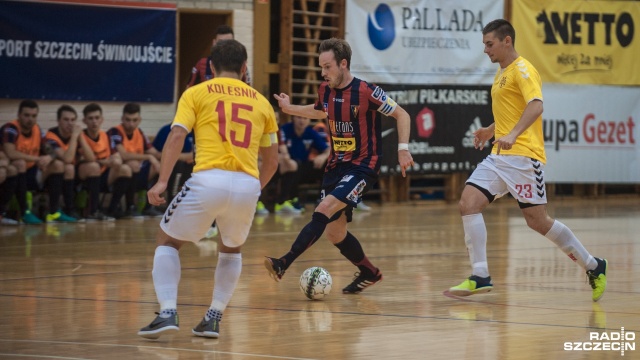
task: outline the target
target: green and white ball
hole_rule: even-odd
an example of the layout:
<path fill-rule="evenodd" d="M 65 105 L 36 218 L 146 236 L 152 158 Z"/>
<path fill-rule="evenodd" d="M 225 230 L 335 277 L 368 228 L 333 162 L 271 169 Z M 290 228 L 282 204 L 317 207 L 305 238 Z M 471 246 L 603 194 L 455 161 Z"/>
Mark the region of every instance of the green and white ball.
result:
<path fill-rule="evenodd" d="M 320 300 L 330 293 L 332 285 L 332 280 L 331 276 L 327 270 L 321 267 L 311 267 L 304 271 L 300 278 L 300 288 L 302 292 L 308 299 L 315 300 Z"/>

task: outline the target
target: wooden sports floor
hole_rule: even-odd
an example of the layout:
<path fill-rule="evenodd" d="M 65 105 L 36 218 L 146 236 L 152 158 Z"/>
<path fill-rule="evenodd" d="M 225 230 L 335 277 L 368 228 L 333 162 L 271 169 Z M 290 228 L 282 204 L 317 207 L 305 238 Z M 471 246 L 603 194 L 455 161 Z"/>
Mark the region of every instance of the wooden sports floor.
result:
<path fill-rule="evenodd" d="M 351 280 L 355 269 L 323 238 L 293 265 L 280 283 L 273 282 L 263 267 L 263 255 L 280 256 L 287 250 L 299 230 L 309 220 L 311 207 L 304 215 L 257 217 L 243 253 L 244 263 L 240 284 L 222 321 L 220 339 L 194 338 L 190 329 L 198 323 L 211 301 L 214 271 L 217 259 L 215 240 L 184 247 L 181 252 L 182 272 L 178 304 L 181 329 L 177 335 L 149 342 L 135 333 L 153 319 L 158 309 L 151 276 L 157 219 L 123 220 L 117 222 L 67 225 L 0 227 L 0 359 L 433 359 L 640 359 L 639 339 L 630 341 L 640 336 L 640 195 L 595 199 L 552 199 L 548 212 L 568 225 L 594 255 L 609 259 L 608 289 L 601 301 L 593 304 L 585 273 L 548 240 L 527 228 L 513 199 L 501 199 L 484 213 L 489 235 L 488 257 L 495 288 L 491 293 L 462 298 L 448 295 L 444 290 L 462 281 L 470 272 L 457 205 L 425 201 L 400 205 L 375 205 L 370 213 L 357 212 L 350 229 L 361 241 L 369 258 L 384 272 L 384 281 L 357 295 L 343 295 L 340 290 Z M 300 274 L 310 266 L 324 266 L 333 276 L 333 292 L 322 301 L 307 301 L 297 286 Z M 565 350 L 566 344 L 589 342 L 592 334 L 612 336 L 625 329 L 626 351 L 616 350 Z"/>

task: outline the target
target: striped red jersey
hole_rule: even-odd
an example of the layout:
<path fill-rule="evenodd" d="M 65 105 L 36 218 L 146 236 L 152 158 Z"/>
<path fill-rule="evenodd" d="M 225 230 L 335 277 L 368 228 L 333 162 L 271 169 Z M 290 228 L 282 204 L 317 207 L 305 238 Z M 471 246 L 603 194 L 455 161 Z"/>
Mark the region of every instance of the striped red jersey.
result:
<path fill-rule="evenodd" d="M 331 155 L 328 160 L 326 171 L 330 170 L 342 163 L 348 163 L 368 167 L 377 173 L 380 168 L 380 158 L 382 153 L 381 114 L 388 116 L 393 113 L 397 105 L 381 88 L 375 85 L 354 77 L 349 85 L 341 89 L 330 88 L 327 82 L 323 82 L 318 89 L 318 98 L 315 104 L 314 109 L 323 111 L 327 114 L 330 139 Z"/>

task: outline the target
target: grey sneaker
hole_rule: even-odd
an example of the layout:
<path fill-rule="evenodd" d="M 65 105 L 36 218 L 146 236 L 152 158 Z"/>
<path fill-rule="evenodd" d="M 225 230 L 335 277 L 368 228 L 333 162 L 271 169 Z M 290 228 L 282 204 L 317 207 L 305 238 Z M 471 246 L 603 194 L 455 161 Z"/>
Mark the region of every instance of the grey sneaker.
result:
<path fill-rule="evenodd" d="M 199 324 L 194 328 L 192 329 L 192 333 L 197 336 L 205 337 L 210 338 L 219 338 L 219 321 L 214 318 L 212 318 L 207 322 L 204 317 Z"/>
<path fill-rule="evenodd" d="M 137 334 L 142 337 L 149 339 L 155 339 L 159 338 L 162 334 L 166 335 L 170 335 L 176 333 L 179 329 L 179 322 L 178 315 L 174 314 L 167 318 L 163 318 L 158 316 L 147 326 L 142 328 Z M 156 314 L 160 314 L 156 312 Z"/>

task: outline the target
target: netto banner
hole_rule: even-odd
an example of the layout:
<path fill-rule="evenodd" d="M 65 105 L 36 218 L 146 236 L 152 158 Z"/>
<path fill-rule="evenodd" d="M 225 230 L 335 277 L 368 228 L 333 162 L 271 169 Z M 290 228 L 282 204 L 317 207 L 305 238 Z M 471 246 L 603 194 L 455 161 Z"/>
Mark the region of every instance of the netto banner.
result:
<path fill-rule="evenodd" d="M 638 54 L 640 54 L 640 39 L 637 38 L 640 27 L 640 1 L 593 1 L 519 0 L 513 2 L 513 17 L 512 22 L 516 30 L 516 50 L 536 67 L 545 83 L 557 83 L 611 85 L 640 85 L 640 74 L 638 63 Z"/>
<path fill-rule="evenodd" d="M 415 163 L 409 173 L 432 174 L 462 172 L 471 172 L 481 160 L 489 154 L 490 148 L 489 144 L 481 151 L 474 148 L 473 141 L 473 130 L 490 125 L 493 121 L 491 106 L 490 86 L 420 85 L 403 85 L 381 84 L 387 95 L 400 104 L 411 116 L 411 134 L 409 148 Z M 381 170 L 381 176 L 401 173 L 398 163 L 396 121 L 392 118 L 384 118 L 383 123 L 383 156 Z"/>

